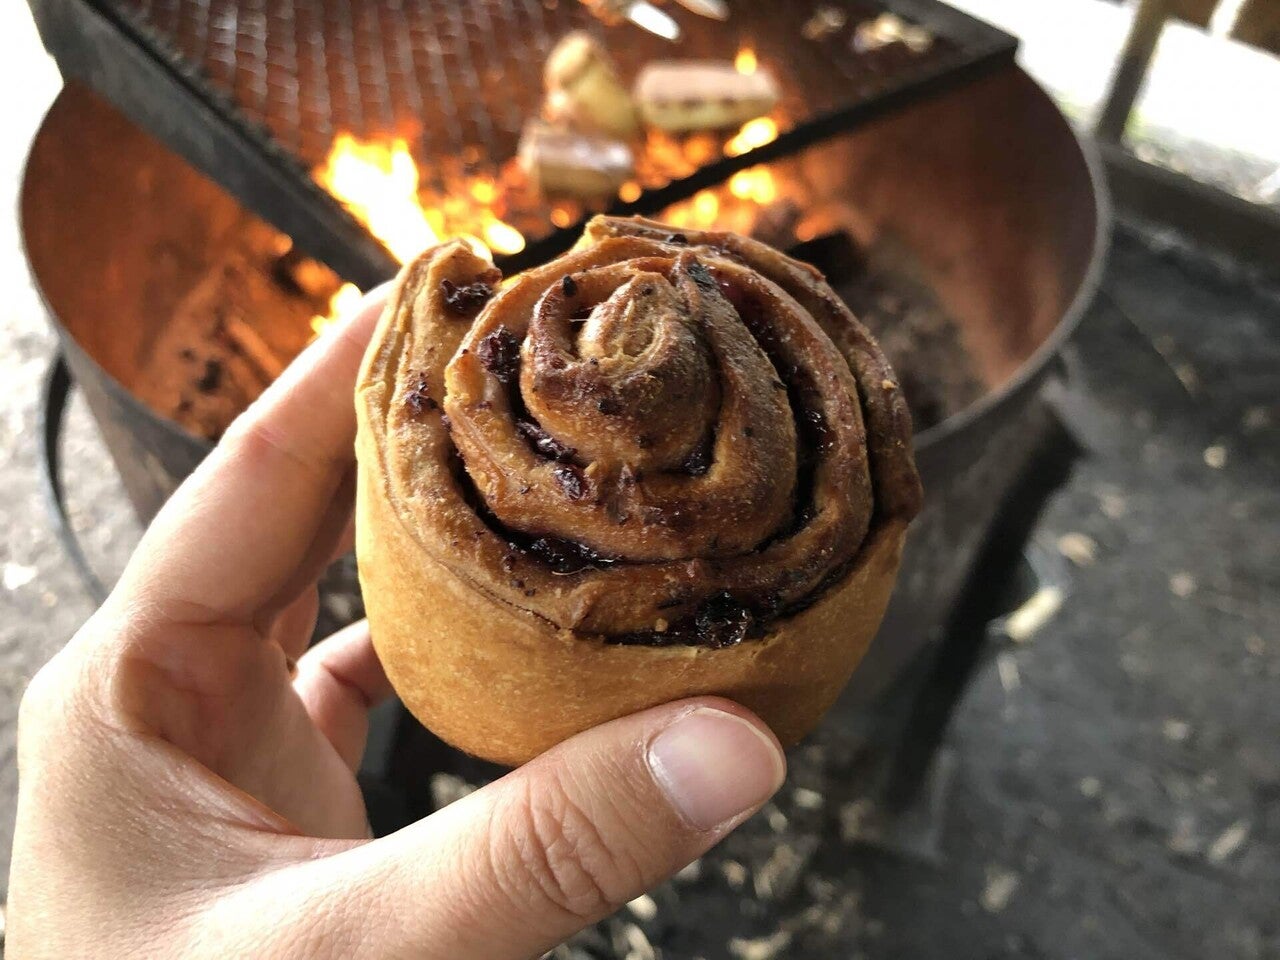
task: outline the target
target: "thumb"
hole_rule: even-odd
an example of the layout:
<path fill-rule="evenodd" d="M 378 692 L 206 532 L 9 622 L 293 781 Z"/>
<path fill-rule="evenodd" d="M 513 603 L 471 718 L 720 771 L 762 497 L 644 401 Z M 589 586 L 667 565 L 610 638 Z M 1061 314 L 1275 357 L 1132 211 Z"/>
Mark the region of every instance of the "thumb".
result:
<path fill-rule="evenodd" d="M 332 894 L 314 890 L 307 900 L 323 909 L 311 931 L 325 942 L 358 945 L 354 955 L 514 959 L 539 955 L 585 926 L 608 915 L 699 856 L 762 805 L 782 784 L 786 764 L 778 742 L 759 719 L 729 701 L 701 698 L 659 707 L 588 730 L 478 792 L 399 832 L 321 861 Z"/>

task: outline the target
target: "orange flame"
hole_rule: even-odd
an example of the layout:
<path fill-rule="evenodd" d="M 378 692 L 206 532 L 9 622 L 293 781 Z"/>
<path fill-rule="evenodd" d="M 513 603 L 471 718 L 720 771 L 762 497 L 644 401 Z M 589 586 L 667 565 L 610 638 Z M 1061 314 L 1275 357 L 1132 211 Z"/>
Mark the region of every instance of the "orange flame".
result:
<path fill-rule="evenodd" d="M 344 132 L 336 138 L 324 167 L 318 173 L 319 182 L 339 200 L 402 262 L 440 240 L 418 199 L 419 172 L 404 138 L 396 138 L 387 143 L 363 142 Z"/>
<path fill-rule="evenodd" d="M 778 135 L 778 125 L 771 117 L 761 117 L 749 121 L 742 126 L 739 131 L 725 146 L 725 153 L 730 156 L 737 156 L 766 145 L 776 139 Z"/>
<path fill-rule="evenodd" d="M 772 203 L 777 199 L 778 191 L 772 172 L 766 166 L 758 166 L 738 172 L 729 180 L 729 190 L 737 198 L 751 201 L 762 205 Z"/>
<path fill-rule="evenodd" d="M 402 263 L 444 239 L 463 238 L 482 256 L 519 253 L 526 244 L 524 235 L 504 217 L 512 217 L 525 226 L 547 216 L 556 227 L 568 227 L 592 208 L 564 199 L 547 208 L 529 190 L 514 161 L 490 167 L 488 174 L 465 173 L 484 161 L 478 150 L 462 156 L 456 166 L 446 164 L 424 179 L 403 136 L 366 140 L 343 132 L 337 136 L 324 163 L 315 172 L 316 180 L 351 211 Z M 637 153 L 635 178 L 624 183 L 617 196 L 625 202 L 635 201 L 644 190 L 689 175 L 721 155 L 739 156 L 774 141 L 780 132 L 776 116 L 749 120 L 728 140 L 709 132 L 678 138 L 653 130 Z M 771 167 L 759 165 L 737 173 L 723 186 L 703 191 L 662 214 L 673 225 L 690 229 L 725 229 L 750 234 L 763 208 L 781 200 L 796 201 L 800 186 Z M 326 315 L 316 315 L 311 324 L 317 335 L 358 302 L 359 290 L 346 283 L 332 297 Z M 734 59 L 735 68 L 746 75 L 760 68 L 755 49 L 745 44 Z"/>
<path fill-rule="evenodd" d="M 675 226 L 696 230 L 720 229 L 749 234 L 757 223 L 761 209 L 787 196 L 793 198 L 800 185 L 781 179 L 775 169 L 765 165 L 758 165 L 734 174 L 724 186 L 700 192 L 690 199 L 668 209 L 662 216 Z M 773 117 L 760 117 L 747 122 L 723 145 L 723 153 L 728 156 L 739 156 L 769 143 L 777 138 L 780 128 Z M 681 156 L 690 167 L 707 161 L 703 159 L 694 160 L 694 153 L 702 154 L 701 144 L 693 151 L 686 142 Z M 669 145 L 659 141 L 659 149 L 670 150 Z"/>
<path fill-rule="evenodd" d="M 461 189 L 439 196 L 427 196 L 406 139 L 397 137 L 384 140 L 362 140 L 346 132 L 337 135 L 326 160 L 315 172 L 316 180 L 345 205 L 402 264 L 443 239 L 464 238 L 482 255 L 517 253 L 525 247 L 525 238 L 516 228 L 502 220 L 496 212 L 502 193 L 499 183 L 491 176 L 472 176 Z M 317 335 L 358 301 L 359 290 L 347 283 L 332 296 L 327 315 L 316 315 L 311 324 Z"/>
<path fill-rule="evenodd" d="M 488 247 L 499 253 L 510 255 L 521 251 L 526 244 L 523 235 L 515 228 L 492 216 L 484 218 L 483 229 L 483 238 Z"/>
<path fill-rule="evenodd" d="M 353 311 L 359 303 L 362 297 L 361 291 L 352 283 L 343 283 L 330 299 L 327 314 L 312 316 L 311 327 L 316 336 L 321 335 L 341 317 Z"/>

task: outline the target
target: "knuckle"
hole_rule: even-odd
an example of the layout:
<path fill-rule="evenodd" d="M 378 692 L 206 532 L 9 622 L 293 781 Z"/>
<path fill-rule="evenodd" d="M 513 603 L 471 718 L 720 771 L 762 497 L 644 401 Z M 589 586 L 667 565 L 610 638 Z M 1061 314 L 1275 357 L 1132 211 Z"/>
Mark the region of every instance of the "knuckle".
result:
<path fill-rule="evenodd" d="M 17 713 L 17 738 L 19 750 L 35 751 L 38 744 L 71 736 L 78 745 L 85 741 L 96 721 L 100 723 L 108 713 L 106 691 L 114 685 L 119 669 L 118 659 L 108 650 L 100 628 L 92 626 L 102 614 L 100 610 L 70 641 L 38 670 L 26 686 L 19 703 Z"/>
<path fill-rule="evenodd" d="M 16 736 L 17 757 L 20 768 L 47 755 L 51 744 L 63 741 L 79 710 L 78 698 L 72 673 L 61 652 L 39 669 L 29 682 L 18 704 Z"/>
<path fill-rule="evenodd" d="M 27 684 L 19 703 L 17 720 L 19 737 L 28 739 L 54 727 L 68 716 L 69 710 L 68 700 L 73 686 L 73 669 L 69 660 L 69 651 L 80 637 L 76 637 L 64 648 L 43 664 Z"/>
<path fill-rule="evenodd" d="M 18 733 L 20 742 L 36 733 L 55 712 L 52 708 L 55 695 L 56 681 L 54 677 L 55 664 L 51 661 L 40 668 L 28 684 L 21 698 L 18 709 Z"/>
<path fill-rule="evenodd" d="M 642 871 L 627 849 L 625 832 L 615 831 L 622 839 L 612 841 L 609 834 L 556 780 L 536 791 L 526 790 L 519 801 L 510 832 L 510 842 L 516 855 L 498 859 L 500 876 L 505 876 L 509 894 L 538 906 L 550 906 L 573 920 L 584 924 L 619 909 L 642 883 Z"/>

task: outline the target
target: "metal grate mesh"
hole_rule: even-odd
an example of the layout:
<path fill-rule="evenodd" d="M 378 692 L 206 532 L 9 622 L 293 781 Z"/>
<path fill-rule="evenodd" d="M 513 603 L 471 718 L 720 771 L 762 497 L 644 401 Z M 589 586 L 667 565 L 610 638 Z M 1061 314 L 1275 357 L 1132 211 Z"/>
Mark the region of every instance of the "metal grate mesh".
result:
<path fill-rule="evenodd" d="M 366 138 L 390 134 L 405 137 L 428 187 L 447 197 L 466 174 L 492 172 L 514 155 L 522 124 L 540 112 L 543 62 L 556 40 L 572 29 L 587 29 L 604 41 L 626 79 L 651 60 L 665 58 L 731 59 L 742 45 L 750 45 L 781 82 L 784 134 L 757 156 L 765 161 L 844 128 L 861 112 L 886 108 L 976 66 L 1011 58 L 1014 40 L 932 0 L 787 0 L 735 0 L 728 23 L 710 21 L 668 4 L 685 35 L 674 45 L 627 24 L 605 28 L 576 0 L 30 0 L 45 40 L 67 74 L 82 76 L 268 219 L 290 233 L 328 234 L 312 252 L 358 282 L 389 269 L 341 210 L 320 211 L 328 199 L 301 180 L 324 159 L 340 131 Z M 654 212 L 756 161 L 741 158 L 716 161 L 675 183 L 645 182 L 641 201 L 614 205 L 615 212 Z M 850 43 L 853 27 L 888 10 L 929 29 L 935 40 L 927 50 L 915 53 L 899 42 L 861 53 Z M 552 228 L 549 207 L 524 211 L 520 227 L 531 241 L 520 266 L 557 253 L 569 234 Z M 842 13 L 845 26 L 817 39 L 804 27 L 818 14 Z"/>
<path fill-rule="evenodd" d="M 802 27 L 825 1 L 737 4 L 730 22 L 722 25 L 678 12 L 685 38 L 675 46 L 628 25 L 605 29 L 575 0 L 483 0 L 463 3 L 456 0 L 100 0 L 169 42 L 248 117 L 265 125 L 280 144 L 309 166 L 322 160 L 336 132 L 345 131 L 365 136 L 394 132 L 409 136 L 417 160 L 425 169 L 444 158 L 472 157 L 497 162 L 512 155 L 523 120 L 538 113 L 542 93 L 540 68 L 556 39 L 572 29 L 589 29 L 606 42 L 625 76 L 632 76 L 646 61 L 664 57 L 732 58 L 742 43 L 751 44 L 782 79 L 796 122 L 878 94 L 886 85 L 937 63 L 956 51 L 956 45 L 943 35 L 924 53 L 912 53 L 901 43 L 858 54 L 849 47 L 849 28 L 818 41 L 802 37 Z M 879 3 L 841 3 L 849 25 L 873 18 L 884 9 Z"/>

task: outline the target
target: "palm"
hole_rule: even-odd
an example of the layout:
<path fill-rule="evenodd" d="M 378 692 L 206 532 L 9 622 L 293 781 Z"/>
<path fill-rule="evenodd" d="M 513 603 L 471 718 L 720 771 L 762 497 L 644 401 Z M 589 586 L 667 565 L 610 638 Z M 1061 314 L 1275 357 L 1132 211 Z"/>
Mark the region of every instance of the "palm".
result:
<path fill-rule="evenodd" d="M 354 775 L 363 748 L 369 703 L 390 693 L 364 624 L 355 625 L 307 652 L 318 605 L 316 580 L 330 562 L 350 548 L 354 482 L 354 411 L 351 400 L 360 359 L 382 304 L 374 299 L 349 322 L 313 345 L 228 431 L 222 442 L 158 514 L 97 621 L 124 634 L 121 667 L 113 682 L 125 727 L 177 750 L 160 750 L 179 776 L 208 782 L 207 770 L 225 780 L 217 789 L 250 794 L 304 834 L 355 839 L 367 835 L 367 818 Z"/>
<path fill-rule="evenodd" d="M 367 825 L 364 804 L 353 773 L 365 727 L 360 716 L 342 717 L 347 726 L 335 730 L 333 722 L 357 694 L 344 688 L 322 667 L 319 676 L 331 682 L 316 684 L 311 669 L 294 686 L 284 651 L 306 646 L 307 633 L 300 628 L 289 631 L 291 637 L 274 630 L 271 643 L 252 628 L 235 624 L 214 623 L 185 628 L 182 647 L 201 652 L 198 657 L 186 656 L 179 672 L 162 660 L 136 659 L 121 680 L 141 719 L 183 754 L 257 799 L 308 835 L 352 838 L 366 835 Z M 158 637 L 155 644 L 143 644 L 143 649 L 166 649 L 165 638 Z M 183 629 L 168 623 L 166 631 Z"/>

